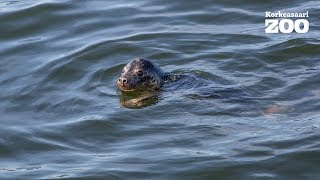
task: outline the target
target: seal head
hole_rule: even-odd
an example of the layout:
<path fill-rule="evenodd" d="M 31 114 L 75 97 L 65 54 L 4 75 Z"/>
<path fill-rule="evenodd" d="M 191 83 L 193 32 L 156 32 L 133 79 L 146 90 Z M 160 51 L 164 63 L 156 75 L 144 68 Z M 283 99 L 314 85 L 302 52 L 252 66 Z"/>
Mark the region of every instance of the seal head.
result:
<path fill-rule="evenodd" d="M 125 91 L 142 90 L 150 88 L 154 90 L 158 90 L 163 82 L 163 78 L 165 74 L 161 69 L 150 61 L 145 59 L 139 58 L 136 59 L 128 63 L 123 69 L 121 76 L 117 81 L 117 85 L 120 90 Z"/>

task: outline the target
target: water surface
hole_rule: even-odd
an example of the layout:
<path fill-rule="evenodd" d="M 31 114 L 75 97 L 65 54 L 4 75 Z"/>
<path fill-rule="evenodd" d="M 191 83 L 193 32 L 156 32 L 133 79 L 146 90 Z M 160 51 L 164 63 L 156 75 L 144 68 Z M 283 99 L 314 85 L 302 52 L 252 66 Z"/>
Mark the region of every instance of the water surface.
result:
<path fill-rule="evenodd" d="M 320 113 L 320 72 L 320 21 L 320 1 L 261 2 L 248 0 L 233 1 L 221 0 L 181 1 L 135 0 L 107 1 L 35 0 L 13 1 L 5 0 L 0 2 L 0 112 L 1 116 L 0 139 L 0 179 L 101 178 L 112 179 L 318 179 L 320 162 Z M 202 82 L 211 82 L 208 88 L 173 86 L 162 92 L 157 102 L 144 108 L 132 109 L 121 106 L 115 84 L 123 66 L 135 57 L 143 57 L 151 60 L 167 71 L 192 75 Z M 264 34 L 265 11 L 278 11 L 309 12 L 310 31 L 304 34 Z M 224 98 L 213 97 L 215 87 L 222 89 L 242 89 L 247 96 L 234 93 Z"/>

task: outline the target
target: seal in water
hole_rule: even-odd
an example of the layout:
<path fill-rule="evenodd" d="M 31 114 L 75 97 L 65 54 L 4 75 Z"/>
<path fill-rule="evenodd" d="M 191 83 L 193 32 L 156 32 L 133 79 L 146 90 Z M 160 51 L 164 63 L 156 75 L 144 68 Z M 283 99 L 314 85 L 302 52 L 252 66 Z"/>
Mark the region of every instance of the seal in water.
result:
<path fill-rule="evenodd" d="M 185 97 L 198 100 L 219 99 L 223 99 L 227 102 L 237 103 L 242 102 L 245 104 L 258 104 L 260 100 L 255 100 L 241 88 L 226 86 L 221 87 L 214 81 L 207 80 L 191 74 L 183 74 L 169 73 L 165 72 L 159 67 L 148 60 L 140 58 L 137 58 L 130 62 L 124 67 L 121 75 L 117 82 L 118 89 L 120 89 L 119 93 L 120 103 L 123 107 L 132 108 L 142 108 L 157 103 L 161 94 L 165 92 L 179 91 Z M 263 113 L 264 114 L 271 114 L 288 112 L 289 108 L 279 105 L 274 105 L 264 108 L 247 106 L 248 110 L 246 115 L 250 116 Z M 159 91 L 163 85 L 162 91 Z"/>
<path fill-rule="evenodd" d="M 118 91 L 120 100 L 120 104 L 124 107 L 131 108 L 139 108 L 148 106 L 157 103 L 161 91 L 159 91 L 162 85 L 169 82 L 172 82 L 179 79 L 180 75 L 173 74 L 164 72 L 162 69 L 150 61 L 142 58 L 137 58 L 130 62 L 123 68 L 122 73 L 120 77 L 117 81 L 117 88 L 122 91 Z"/>
<path fill-rule="evenodd" d="M 168 75 L 168 74 L 163 71 L 157 66 L 150 61 L 145 59 L 139 58 L 136 59 L 128 63 L 123 69 L 121 76 L 118 80 L 117 83 L 118 88 L 123 91 L 144 90 L 146 89 L 159 90 L 164 80 Z"/>

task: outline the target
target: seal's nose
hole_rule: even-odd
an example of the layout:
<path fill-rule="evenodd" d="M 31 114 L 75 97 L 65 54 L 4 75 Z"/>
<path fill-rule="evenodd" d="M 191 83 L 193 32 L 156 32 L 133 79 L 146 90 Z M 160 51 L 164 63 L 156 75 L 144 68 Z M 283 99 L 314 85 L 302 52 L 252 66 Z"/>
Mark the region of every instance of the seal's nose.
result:
<path fill-rule="evenodd" d="M 127 83 L 127 79 L 125 78 L 119 78 L 118 81 L 123 84 Z"/>

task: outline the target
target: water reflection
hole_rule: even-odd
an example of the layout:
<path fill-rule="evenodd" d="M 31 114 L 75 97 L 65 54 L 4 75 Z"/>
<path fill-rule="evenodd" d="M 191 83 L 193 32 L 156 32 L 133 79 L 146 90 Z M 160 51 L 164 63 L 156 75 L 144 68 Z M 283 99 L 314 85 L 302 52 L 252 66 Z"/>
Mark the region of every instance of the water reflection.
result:
<path fill-rule="evenodd" d="M 160 91 L 151 90 L 145 89 L 147 90 L 133 91 L 124 91 L 118 90 L 119 101 L 122 107 L 131 108 L 133 109 L 146 107 L 152 105 L 156 104 L 159 101 Z"/>

